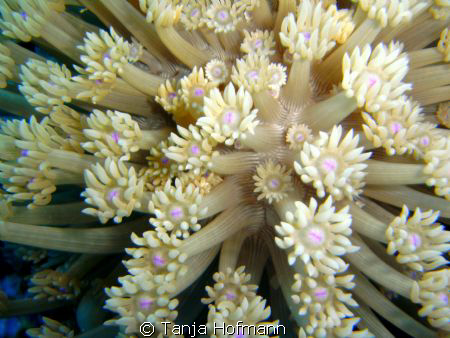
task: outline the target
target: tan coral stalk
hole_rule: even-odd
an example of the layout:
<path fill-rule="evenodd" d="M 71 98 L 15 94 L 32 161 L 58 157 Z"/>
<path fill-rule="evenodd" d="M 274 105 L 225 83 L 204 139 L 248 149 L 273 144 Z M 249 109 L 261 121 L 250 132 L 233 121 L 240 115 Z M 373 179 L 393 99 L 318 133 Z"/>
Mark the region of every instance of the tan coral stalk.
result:
<path fill-rule="evenodd" d="M 207 225 L 202 228 L 203 229 L 182 242 L 184 243 L 179 247 L 179 251 L 187 256 L 191 256 L 201 252 L 221 242 L 238 231 L 252 225 L 257 225 L 261 224 L 262 210 L 253 206 L 243 205 L 226 210 Z"/>
<path fill-rule="evenodd" d="M 361 274 L 357 273 L 355 280 L 355 287 L 352 291 L 362 300 L 381 316 L 406 332 L 411 335 L 419 335 L 429 337 L 436 337 L 435 333 L 413 318 L 396 306 L 379 291 Z"/>
<path fill-rule="evenodd" d="M 387 228 L 387 224 L 377 219 L 354 203 L 351 204 L 352 224 L 352 228 L 357 231 L 357 232 L 375 240 L 386 243 L 385 233 Z"/>
<path fill-rule="evenodd" d="M 220 249 L 220 245 L 216 246 L 204 251 L 200 254 L 188 258 L 185 263 L 189 273 L 182 278 L 178 278 L 175 282 L 175 286 L 174 297 L 180 293 L 192 285 L 192 283 L 200 277 L 205 271 L 212 262 L 217 255 Z"/>
<path fill-rule="evenodd" d="M 73 303 L 73 301 L 69 300 L 56 300 L 50 301 L 47 299 L 43 299 L 23 298 L 25 299 L 7 300 L 6 303 L 6 308 L 0 307 L 0 315 L 3 317 L 12 317 L 16 316 L 27 315 L 42 312 L 40 311 L 52 310 L 64 307 Z M 3 299 L 2 304 L 3 306 Z"/>
<path fill-rule="evenodd" d="M 222 211 L 232 207 L 242 201 L 242 196 L 241 187 L 238 178 L 228 177 L 222 182 L 214 188 L 211 192 L 204 196 L 199 206 L 200 209 L 205 209 L 207 210 L 203 218 L 205 218 L 213 216 Z"/>
<path fill-rule="evenodd" d="M 446 63 L 445 65 L 434 65 L 416 69 L 411 70 L 405 78 L 405 81 L 413 83 L 413 87 L 412 94 L 419 93 L 419 92 L 448 85 L 450 84 L 449 77 L 450 79 L 450 72 L 449 67 Z"/>
<path fill-rule="evenodd" d="M 426 209 L 432 209 L 441 210 L 441 217 L 450 218 L 450 210 L 448 207 L 448 202 L 444 199 L 425 193 L 416 190 L 406 186 L 395 186 L 380 185 L 376 186 L 370 186 L 365 188 L 365 195 L 372 198 L 385 203 L 388 203 L 397 207 L 401 208 L 404 203 L 411 208 L 415 208 L 420 207 Z"/>
<path fill-rule="evenodd" d="M 7 90 L 0 89 L 0 103 L 3 110 L 17 116 L 29 119 L 33 114 L 39 114 L 28 102 L 23 96 Z"/>
<path fill-rule="evenodd" d="M 427 48 L 414 51 L 408 53 L 410 61 L 410 69 L 412 70 L 423 67 L 442 62 L 443 56 L 441 52 L 435 47 Z"/>
<path fill-rule="evenodd" d="M 355 253 L 348 254 L 345 258 L 349 261 L 368 277 L 387 288 L 405 297 L 409 297 L 410 291 L 413 285 L 414 281 L 396 270 L 384 262 L 372 252 L 370 248 L 354 233 L 352 236 L 352 242 L 356 245 L 360 247 L 360 250 Z"/>
<path fill-rule="evenodd" d="M 425 183 L 426 177 L 423 173 L 424 165 L 420 164 L 410 164 L 385 162 L 374 160 L 368 160 L 367 174 L 365 181 L 367 184 L 382 185 L 390 184 L 397 185 L 418 184 Z"/>
<path fill-rule="evenodd" d="M 123 26 L 117 18 L 112 15 L 112 14 L 101 2 L 97 1 L 93 2 L 88 0 L 76 0 L 80 3 L 90 11 L 103 23 L 105 27 L 113 27 L 117 30 L 119 34 L 124 35 L 128 33 L 127 29 Z"/>
<path fill-rule="evenodd" d="M 420 92 L 415 94 L 414 98 L 424 106 L 438 103 L 447 101 L 450 94 L 450 86 L 441 86 L 443 87 L 434 88 Z"/>
<path fill-rule="evenodd" d="M 224 241 L 221 248 L 220 255 L 219 266 L 218 271 L 224 272 L 229 269 L 234 270 L 236 266 L 242 246 L 248 235 L 248 231 L 242 230 L 231 237 Z"/>
<path fill-rule="evenodd" d="M 134 66 L 130 64 L 125 64 L 119 72 L 122 79 L 123 79 L 132 86 L 142 92 L 150 96 L 154 96 L 158 93 L 158 89 L 161 84 L 165 81 L 165 79 L 155 75 L 145 72 Z"/>
<path fill-rule="evenodd" d="M 283 144 L 284 129 L 282 129 L 279 125 L 267 123 L 262 123 L 255 127 L 254 134 L 249 135 L 244 139 L 241 140 L 241 144 L 246 147 L 250 148 L 257 152 L 267 152 L 277 148 Z M 276 118 L 275 114 L 273 118 Z"/>
<path fill-rule="evenodd" d="M 129 234 L 134 231 L 138 232 L 144 230 L 145 226 L 145 222 L 139 221 L 136 222 L 108 227 L 92 228 L 63 228 L 40 226 L 7 222 L 0 222 L 0 236 L 4 241 L 43 248 L 73 252 L 98 254 L 103 253 L 108 254 L 122 252 L 124 247 L 130 244 Z"/>
<path fill-rule="evenodd" d="M 74 203 L 69 203 L 50 205 L 42 206 L 31 210 L 25 207 L 17 206 L 12 206 L 13 214 L 8 220 L 14 223 L 18 223 L 40 225 L 57 225 L 66 224 L 79 225 L 84 223 L 88 223 L 92 221 L 92 217 L 80 213 L 85 206 L 82 202 L 72 202 Z"/>
<path fill-rule="evenodd" d="M 315 104 L 308 106 L 302 113 L 298 122 L 303 123 L 315 130 L 327 130 L 343 120 L 355 110 L 358 105 L 356 100 L 350 96 L 350 98 L 343 92 L 341 92 Z"/>
<path fill-rule="evenodd" d="M 448 19 L 446 20 L 434 19 L 431 14 L 427 11 L 418 16 L 412 23 L 413 24 L 408 25 L 407 29 L 396 36 L 396 39 L 403 42 L 405 45 L 405 49 L 409 51 L 413 51 L 421 49 L 429 45 L 437 39 L 442 30 L 448 27 Z"/>
<path fill-rule="evenodd" d="M 218 174 L 223 174 L 230 175 L 244 172 L 253 168 L 255 164 L 259 161 L 259 156 L 257 153 L 240 151 L 242 152 L 227 153 L 219 155 L 212 158 L 211 163 L 210 169 L 214 172 Z"/>
<path fill-rule="evenodd" d="M 259 285 L 265 269 L 264 268 L 266 263 L 269 258 L 269 253 L 267 247 L 264 242 L 260 235 L 256 234 L 246 237 L 246 239 L 241 249 L 237 266 L 245 265 L 247 267 L 247 271 L 251 276 L 250 283 Z"/>
<path fill-rule="evenodd" d="M 365 319 L 364 320 L 363 324 L 368 327 L 371 333 L 376 337 L 396 338 L 384 325 L 376 315 L 369 307 L 363 303 L 358 307 L 354 309 L 353 308 L 353 312 L 360 317 Z"/>

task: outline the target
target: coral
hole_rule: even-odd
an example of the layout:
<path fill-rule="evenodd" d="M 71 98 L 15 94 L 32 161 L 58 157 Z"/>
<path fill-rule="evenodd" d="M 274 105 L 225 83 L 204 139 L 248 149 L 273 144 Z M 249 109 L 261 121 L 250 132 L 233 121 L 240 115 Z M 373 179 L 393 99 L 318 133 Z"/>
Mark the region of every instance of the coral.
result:
<path fill-rule="evenodd" d="M 449 63 L 449 1 L 413 0 L 296 1 L 288 0 L 97 0 L 1 0 L 0 5 L 0 103 L 4 117 L 0 124 L 0 240 L 14 243 L 15 253 L 10 260 L 6 245 L 0 249 L 7 265 L 31 277 L 25 298 L 1 297 L 0 317 L 66 308 L 70 311 L 55 311 L 42 327 L 28 330 L 30 336 L 61 335 L 137 336 L 144 320 L 155 324 L 157 336 L 191 336 L 176 329 L 178 323 L 203 325 L 207 336 L 281 336 L 279 318 L 292 335 L 303 337 L 389 337 L 386 320 L 409 336 L 431 337 L 448 334 L 448 264 L 450 204 Z M 237 332 L 210 332 L 216 326 L 228 326 Z M 258 327 L 258 332 L 244 332 L 250 326 Z"/>

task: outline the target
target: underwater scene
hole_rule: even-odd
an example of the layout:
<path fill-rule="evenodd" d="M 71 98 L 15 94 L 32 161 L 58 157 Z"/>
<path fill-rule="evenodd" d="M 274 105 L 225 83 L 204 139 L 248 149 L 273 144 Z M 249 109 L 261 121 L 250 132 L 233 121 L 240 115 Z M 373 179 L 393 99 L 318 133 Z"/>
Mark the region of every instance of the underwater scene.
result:
<path fill-rule="evenodd" d="M 450 337 L 449 281 L 450 217 L 450 1 L 443 0 L 0 0 L 0 337 L 332 337 Z"/>

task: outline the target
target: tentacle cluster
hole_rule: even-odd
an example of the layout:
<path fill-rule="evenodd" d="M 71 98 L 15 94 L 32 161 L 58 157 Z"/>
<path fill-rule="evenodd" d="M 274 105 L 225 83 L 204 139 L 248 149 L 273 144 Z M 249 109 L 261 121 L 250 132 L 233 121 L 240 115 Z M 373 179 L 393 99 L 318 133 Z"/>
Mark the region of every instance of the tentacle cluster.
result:
<path fill-rule="evenodd" d="M 99 209 L 91 208 L 87 208 L 83 210 L 84 213 L 98 217 L 102 223 L 106 223 L 109 219 L 113 218 L 116 223 L 120 223 L 123 217 L 130 216 L 134 208 L 137 208 L 141 206 L 140 198 L 142 197 L 144 186 L 144 181 L 138 179 L 134 167 L 127 168 L 123 161 L 107 158 L 103 166 L 99 163 L 84 171 L 84 176 L 87 187 L 82 195 L 87 203 L 95 206 Z"/>
<path fill-rule="evenodd" d="M 300 160 L 294 162 L 294 167 L 296 172 L 301 178 L 304 183 L 312 183 L 319 197 L 324 197 L 326 192 L 332 195 L 335 199 L 339 200 L 345 197 L 351 199 L 355 196 L 361 193 L 361 189 L 364 185 L 363 180 L 365 173 L 362 171 L 368 166 L 363 162 L 370 157 L 371 153 L 363 153 L 363 147 L 357 147 L 359 139 L 358 135 L 354 136 L 353 129 L 349 131 L 341 141 L 342 129 L 340 126 L 332 129 L 331 133 L 320 132 L 319 137 L 312 143 L 305 142 L 302 150 L 300 154 Z"/>
<path fill-rule="evenodd" d="M 413 216 L 408 218 L 409 214 L 408 208 L 404 204 L 400 216 L 396 217 L 386 230 L 386 235 L 388 241 L 387 253 L 393 254 L 398 252 L 397 261 L 407 265 L 414 270 L 423 271 L 433 270 L 449 263 L 441 254 L 450 250 L 450 232 L 445 230 L 444 226 L 436 223 L 439 213 L 432 210 L 422 212 L 418 207 L 414 212 Z"/>
<path fill-rule="evenodd" d="M 288 251 L 288 260 L 290 265 L 294 265 L 298 259 L 304 263 L 309 276 L 318 276 L 319 272 L 332 275 L 337 272 L 345 271 L 347 267 L 346 263 L 339 257 L 348 253 L 355 252 L 358 248 L 352 245 L 348 237 L 351 233 L 351 217 L 348 206 L 336 212 L 331 197 L 328 197 L 326 201 L 319 206 L 316 200 L 312 197 L 308 206 L 298 200 L 295 204 L 295 213 L 287 212 L 285 216 L 286 221 L 275 227 L 275 229 L 279 237 L 275 237 L 275 242 L 280 248 Z"/>

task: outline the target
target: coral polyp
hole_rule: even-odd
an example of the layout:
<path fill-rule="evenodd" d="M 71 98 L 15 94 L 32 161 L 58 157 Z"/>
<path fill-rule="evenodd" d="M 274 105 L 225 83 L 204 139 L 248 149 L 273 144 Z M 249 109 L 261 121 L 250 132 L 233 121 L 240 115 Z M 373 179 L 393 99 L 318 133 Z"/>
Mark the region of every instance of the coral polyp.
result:
<path fill-rule="evenodd" d="M 16 250 L 10 269 L 26 266 L 29 288 L 23 299 L 0 295 L 0 317 L 77 307 L 77 318 L 55 312 L 41 327 L 27 330 L 30 336 L 89 334 L 139 336 L 144 322 L 152 323 L 159 336 L 192 336 L 192 331 L 214 337 L 272 335 L 281 333 L 302 337 L 389 337 L 392 329 L 416 337 L 437 337 L 450 331 L 448 254 L 450 207 L 450 142 L 448 104 L 450 97 L 449 36 L 450 9 L 448 1 L 416 0 L 377 1 L 261 0 L 97 0 L 0 0 L 0 88 L 0 102 L 4 118 L 0 123 L 0 238 L 4 257 Z"/>

